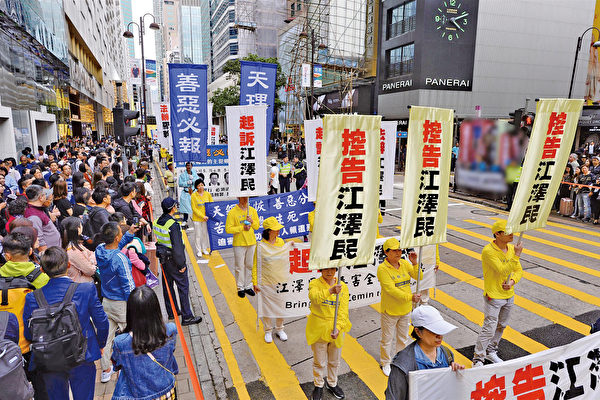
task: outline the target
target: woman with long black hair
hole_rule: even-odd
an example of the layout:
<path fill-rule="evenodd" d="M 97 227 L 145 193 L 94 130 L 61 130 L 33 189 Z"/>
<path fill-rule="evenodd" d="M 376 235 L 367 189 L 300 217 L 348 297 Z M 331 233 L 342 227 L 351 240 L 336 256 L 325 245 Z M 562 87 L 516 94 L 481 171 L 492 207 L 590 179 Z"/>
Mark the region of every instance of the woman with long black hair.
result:
<path fill-rule="evenodd" d="M 63 230 L 62 239 L 62 246 L 66 251 L 69 258 L 69 262 L 70 266 L 67 271 L 68 276 L 75 282 L 93 282 L 97 270 L 95 254 L 84 246 L 83 242 L 82 233 L 83 229 L 81 219 L 77 217 L 68 217 L 63 220 L 61 225 Z"/>

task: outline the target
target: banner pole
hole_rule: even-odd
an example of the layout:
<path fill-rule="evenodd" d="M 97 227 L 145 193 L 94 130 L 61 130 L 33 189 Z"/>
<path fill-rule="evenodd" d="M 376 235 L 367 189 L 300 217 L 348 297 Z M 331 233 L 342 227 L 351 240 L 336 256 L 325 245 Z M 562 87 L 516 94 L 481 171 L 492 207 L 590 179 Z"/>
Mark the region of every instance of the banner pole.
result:
<path fill-rule="evenodd" d="M 421 266 L 421 260 L 422 250 L 422 246 L 419 246 L 418 254 L 418 258 L 417 263 L 418 269 L 417 280 L 416 289 L 415 293 L 419 293 L 420 289 L 419 290 L 420 286 Z M 413 301 L 413 310 L 414 310 L 416 302 L 415 304 Z"/>
<path fill-rule="evenodd" d="M 338 318 L 339 306 L 339 299 L 340 293 L 336 293 L 336 304 L 334 316 L 333 328 L 332 332 L 334 332 L 336 328 Z M 340 283 L 342 267 L 338 267 L 338 272 L 336 285 Z"/>
<path fill-rule="evenodd" d="M 520 245 L 522 243 L 522 239 L 524 232 L 525 231 L 521 231 L 519 234 L 519 236 L 518 240 L 517 245 Z"/>

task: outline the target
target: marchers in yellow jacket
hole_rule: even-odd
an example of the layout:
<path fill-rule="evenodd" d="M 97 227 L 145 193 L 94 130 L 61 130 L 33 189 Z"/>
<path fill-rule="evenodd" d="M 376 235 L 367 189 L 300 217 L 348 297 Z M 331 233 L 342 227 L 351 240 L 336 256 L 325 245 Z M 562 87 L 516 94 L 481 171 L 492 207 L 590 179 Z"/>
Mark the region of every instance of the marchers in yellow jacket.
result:
<path fill-rule="evenodd" d="M 247 212 L 243 210 L 237 204 L 228 214 L 226 220 L 225 229 L 228 234 L 233 234 L 233 246 L 251 246 L 256 244 L 256 238 L 254 232 L 256 230 L 260 227 L 258 214 L 253 207 L 249 206 Z M 244 230 L 244 222 L 247 216 L 248 214 L 252 219 L 251 229 L 247 230 Z"/>
<path fill-rule="evenodd" d="M 494 299 L 507 299 L 514 296 L 514 286 L 509 290 L 503 290 L 502 285 L 508 278 L 513 279 L 515 283 L 518 283 L 522 276 L 523 272 L 519 257 L 516 256 L 513 245 L 508 244 L 508 249 L 506 255 L 495 243 L 491 242 L 483 248 L 481 256 L 484 281 L 484 294 Z"/>
<path fill-rule="evenodd" d="M 198 191 L 194 191 L 191 195 L 191 201 L 192 209 L 193 213 L 192 218 L 193 221 L 199 221 L 203 222 L 205 215 L 205 208 L 204 204 L 207 202 L 212 202 L 213 199 L 210 193 L 205 190 L 201 196 Z"/>
<path fill-rule="evenodd" d="M 412 311 L 412 294 L 410 286 L 410 277 L 417 279 L 417 275 L 419 271 L 418 265 L 412 265 L 409 261 L 402 259 L 398 260 L 400 265 L 398 269 L 394 268 L 387 259 L 379 265 L 377 272 L 377 277 L 381 286 L 381 311 L 393 316 L 404 315 Z"/>

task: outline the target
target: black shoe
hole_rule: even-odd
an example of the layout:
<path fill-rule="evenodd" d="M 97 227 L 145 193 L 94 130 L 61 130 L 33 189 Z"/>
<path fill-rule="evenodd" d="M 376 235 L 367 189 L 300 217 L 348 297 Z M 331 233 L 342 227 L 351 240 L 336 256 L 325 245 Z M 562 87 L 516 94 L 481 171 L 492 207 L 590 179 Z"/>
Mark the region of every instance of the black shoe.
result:
<path fill-rule="evenodd" d="M 170 315 L 168 315 L 168 319 L 170 320 L 174 320 L 174 316 Z M 177 315 L 180 316 L 181 316 L 181 311 L 177 311 Z"/>
<path fill-rule="evenodd" d="M 321 387 L 315 387 L 312 394 L 311 399 L 312 400 L 322 400 L 323 394 L 323 388 Z"/>
<path fill-rule="evenodd" d="M 325 380 L 325 383 L 330 392 L 338 399 L 343 399 L 345 398 L 345 394 L 344 393 L 340 387 L 339 384 L 334 387 L 330 386 L 327 382 L 327 380 Z"/>
<path fill-rule="evenodd" d="M 237 297 L 244 298 L 246 294 L 244 290 L 238 290 L 237 295 L 239 296 Z"/>
<path fill-rule="evenodd" d="M 251 296 L 255 296 L 255 294 L 254 290 L 250 288 L 251 289 L 245 289 L 245 291 L 244 291 L 247 295 Z"/>
<path fill-rule="evenodd" d="M 181 325 L 184 326 L 186 326 L 200 323 L 202 321 L 202 317 L 197 317 L 193 316 L 191 317 L 182 319 Z"/>

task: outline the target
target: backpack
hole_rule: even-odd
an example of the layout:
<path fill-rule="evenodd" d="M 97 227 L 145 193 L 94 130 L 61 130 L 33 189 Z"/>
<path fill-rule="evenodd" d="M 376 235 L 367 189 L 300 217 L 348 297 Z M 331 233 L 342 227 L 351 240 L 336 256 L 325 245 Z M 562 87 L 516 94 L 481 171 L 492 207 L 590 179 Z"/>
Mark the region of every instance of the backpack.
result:
<path fill-rule="evenodd" d="M 86 361 L 87 339 L 83 334 L 76 307 L 72 299 L 79 283 L 71 283 L 61 303 L 49 305 L 41 289 L 33 291 L 39 308 L 33 311 L 31 318 L 28 322 L 31 328 L 32 336 L 31 348 L 37 369 L 50 372 L 66 372 Z"/>
<path fill-rule="evenodd" d="M 4 277 L 0 276 L 0 311 L 7 311 L 14 314 L 17 318 L 19 322 L 19 345 L 23 354 L 29 352 L 29 341 L 25 339 L 23 334 L 24 328 L 22 320 L 26 294 L 35 290 L 35 288 L 32 283 L 42 274 L 41 268 L 37 265 L 34 270 L 25 277 Z"/>
<path fill-rule="evenodd" d="M 4 338 L 9 320 L 9 312 L 0 312 L 0 387 L 2 387 L 0 394 L 0 399 L 5 400 L 29 400 L 33 398 L 34 392 L 32 385 L 27 379 L 25 374 L 23 358 L 20 347 L 10 340 Z"/>

